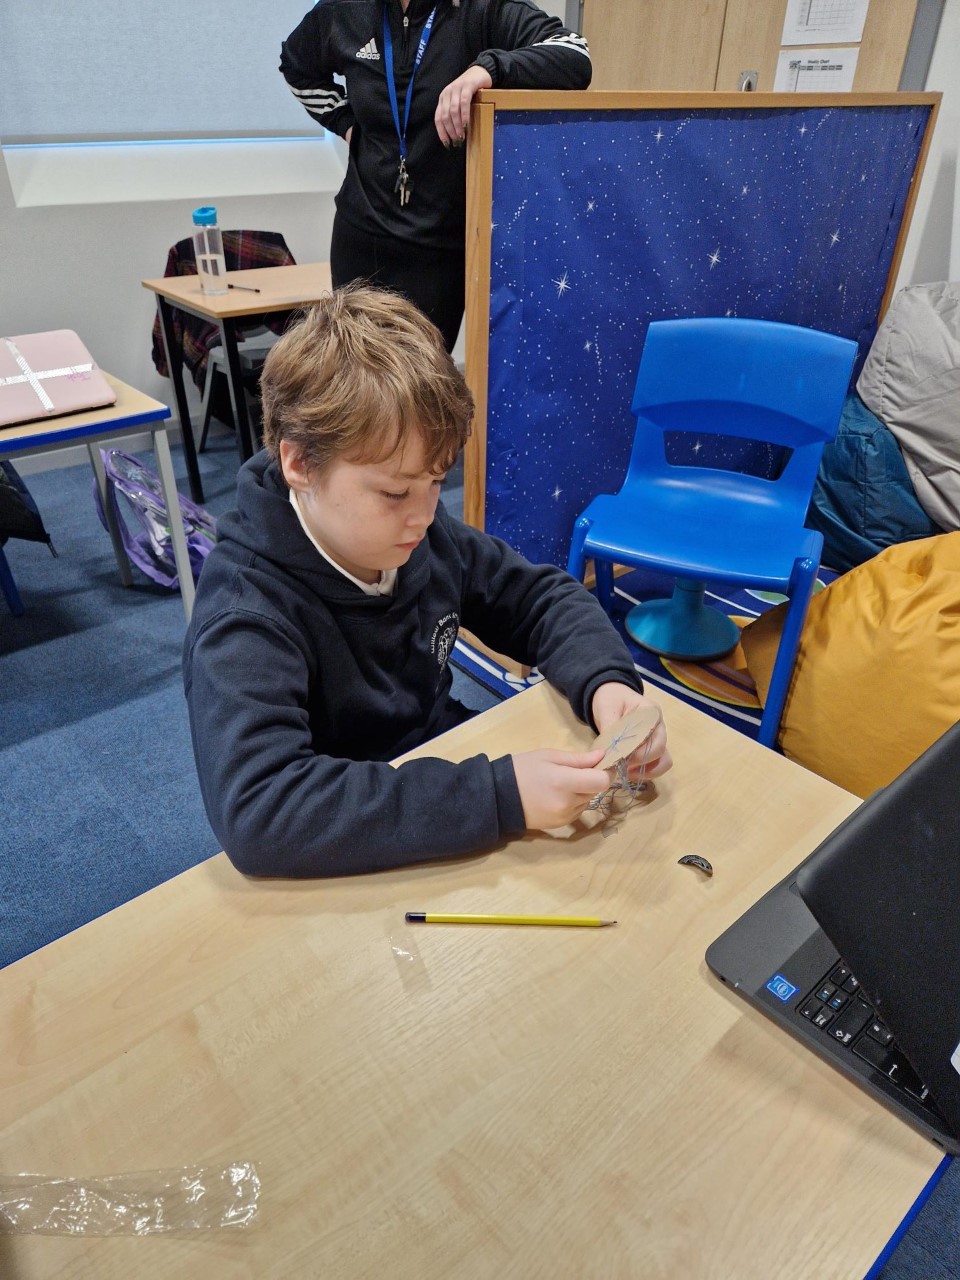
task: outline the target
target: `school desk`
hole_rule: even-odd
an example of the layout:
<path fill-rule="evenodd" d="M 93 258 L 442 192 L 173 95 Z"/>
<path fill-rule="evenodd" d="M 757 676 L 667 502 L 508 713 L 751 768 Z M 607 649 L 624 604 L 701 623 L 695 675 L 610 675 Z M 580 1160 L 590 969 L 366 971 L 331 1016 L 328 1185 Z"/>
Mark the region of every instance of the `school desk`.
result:
<path fill-rule="evenodd" d="M 101 370 L 118 395 L 113 405 L 21 424 L 0 429 L 0 458 L 13 458 L 65 449 L 80 443 L 86 444 L 107 518 L 112 543 L 123 586 L 132 585 L 131 567 L 122 544 L 113 511 L 106 499 L 106 478 L 99 450 L 100 443 L 150 431 L 164 499 L 168 513 L 180 510 L 167 433 L 170 411 L 167 406 Z M 171 520 L 171 535 L 184 609 L 189 621 L 195 593 L 186 541 L 181 520 Z"/>
<path fill-rule="evenodd" d="M 220 854 L 0 972 L 0 1148 L 4 1170 L 75 1176 L 254 1161 L 263 1187 L 256 1225 L 183 1236 L 103 1239 L 0 1235 L 0 1274 L 22 1280 L 185 1280 L 395 1277 L 404 1280 L 601 1280 L 850 1280 L 865 1273 L 941 1159 L 937 1149 L 716 982 L 703 963 L 707 944 L 856 806 L 853 796 L 659 692 L 676 763 L 649 804 L 633 809 L 618 828 L 566 840 L 533 835 L 471 858 L 351 878 L 293 882 L 245 879 Z M 430 744 L 430 750 L 453 760 L 538 746 L 583 747 L 593 738 L 552 690 L 540 684 Z M 590 914 L 619 921 L 604 929 L 407 925 L 404 911 Z M 677 860 L 689 852 L 710 858 L 713 878 Z"/>
<path fill-rule="evenodd" d="M 203 493 L 192 433 L 184 424 L 190 424 L 190 413 L 184 385 L 182 351 L 174 336 L 171 311 L 176 308 L 219 326 L 222 347 L 226 360 L 226 373 L 241 459 L 247 460 L 255 451 L 243 385 L 238 344 L 238 321 L 250 315 L 294 311 L 317 301 L 332 288 L 329 264 L 314 263 L 234 271 L 226 273 L 225 283 L 237 286 L 222 294 L 203 294 L 198 276 L 176 276 L 142 280 L 142 286 L 156 294 L 161 331 L 184 443 L 184 451 L 192 498 L 197 502 L 203 502 Z"/>

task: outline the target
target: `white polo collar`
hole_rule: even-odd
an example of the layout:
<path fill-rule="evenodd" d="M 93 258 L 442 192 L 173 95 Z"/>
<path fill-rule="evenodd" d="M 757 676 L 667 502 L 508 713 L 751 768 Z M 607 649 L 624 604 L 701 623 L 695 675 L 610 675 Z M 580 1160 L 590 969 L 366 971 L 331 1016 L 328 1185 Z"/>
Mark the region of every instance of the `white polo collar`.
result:
<path fill-rule="evenodd" d="M 295 490 L 289 489 L 291 503 L 304 532 L 319 554 L 335 569 L 368 596 L 388 596 L 394 594 L 397 578 L 397 569 L 381 570 L 379 581 L 375 583 L 366 583 L 351 574 L 333 559 L 319 543 L 305 521 Z"/>

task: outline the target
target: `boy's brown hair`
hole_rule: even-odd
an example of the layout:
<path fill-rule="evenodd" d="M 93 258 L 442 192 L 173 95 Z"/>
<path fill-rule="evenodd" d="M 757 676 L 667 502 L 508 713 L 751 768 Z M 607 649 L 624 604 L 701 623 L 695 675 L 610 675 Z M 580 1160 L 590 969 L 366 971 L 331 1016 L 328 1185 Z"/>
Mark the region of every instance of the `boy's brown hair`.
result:
<path fill-rule="evenodd" d="M 261 378 L 264 445 L 273 458 L 278 458 L 281 439 L 295 446 L 306 469 L 317 475 L 336 457 L 366 463 L 391 456 L 413 429 L 421 433 L 428 470 L 436 473 L 450 469 L 467 437 L 474 411 L 473 398 L 432 323 L 414 305 L 395 293 L 366 286 L 350 285 L 325 297 L 279 339 L 268 355 Z"/>

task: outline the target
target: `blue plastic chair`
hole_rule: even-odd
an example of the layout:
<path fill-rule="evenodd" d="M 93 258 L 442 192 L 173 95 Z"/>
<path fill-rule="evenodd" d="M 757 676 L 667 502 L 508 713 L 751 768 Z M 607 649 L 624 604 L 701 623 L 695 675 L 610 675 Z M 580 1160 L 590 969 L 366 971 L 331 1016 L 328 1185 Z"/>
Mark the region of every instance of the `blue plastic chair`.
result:
<path fill-rule="evenodd" d="M 655 569 L 678 577 L 673 598 L 639 605 L 627 615 L 626 628 L 638 643 L 666 656 L 705 659 L 720 657 L 734 648 L 740 635 L 732 619 L 703 603 L 704 580 L 749 585 L 788 595 L 790 602 L 757 739 L 766 746 L 774 745 L 801 630 L 820 564 L 823 536 L 803 526 L 824 445 L 835 436 L 857 349 L 855 342 L 813 330 L 774 322 L 731 318 L 658 321 L 649 324 L 631 408 L 638 422 L 626 478 L 618 495 L 598 495 L 576 521 L 568 564 L 569 573 L 582 580 L 587 558 L 594 559 L 599 601 L 611 613 L 614 564 Z M 778 478 L 767 479 L 713 466 L 675 465 L 667 462 L 665 437 L 677 432 L 697 438 L 723 436 L 765 442 L 791 451 Z"/>

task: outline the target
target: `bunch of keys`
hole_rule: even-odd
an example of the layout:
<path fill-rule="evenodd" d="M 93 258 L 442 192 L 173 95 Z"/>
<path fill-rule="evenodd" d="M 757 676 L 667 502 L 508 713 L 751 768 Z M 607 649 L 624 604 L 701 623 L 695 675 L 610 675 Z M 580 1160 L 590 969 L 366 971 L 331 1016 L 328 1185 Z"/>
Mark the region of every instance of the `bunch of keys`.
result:
<path fill-rule="evenodd" d="M 395 192 L 399 194 L 400 207 L 404 207 L 409 203 L 413 185 L 412 181 L 407 172 L 405 160 L 401 159 L 399 170 L 399 174 L 395 186 Z"/>

